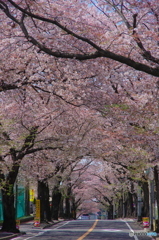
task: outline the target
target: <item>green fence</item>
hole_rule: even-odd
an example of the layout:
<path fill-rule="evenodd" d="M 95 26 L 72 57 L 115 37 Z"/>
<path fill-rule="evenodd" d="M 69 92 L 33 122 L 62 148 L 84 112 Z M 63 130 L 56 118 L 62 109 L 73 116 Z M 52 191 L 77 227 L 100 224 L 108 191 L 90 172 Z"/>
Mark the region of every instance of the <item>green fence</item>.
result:
<path fill-rule="evenodd" d="M 26 204 L 25 192 L 25 188 L 22 186 L 18 186 L 16 189 L 16 218 L 18 218 L 22 217 L 26 215 L 25 213 L 27 212 L 25 212 L 26 206 L 25 208 Z"/>
<path fill-rule="evenodd" d="M 26 199 L 26 190 L 24 186 L 16 186 L 15 189 L 15 202 L 16 214 L 16 218 L 19 218 L 27 215 L 26 210 L 26 205 L 28 204 Z M 2 195 L 0 190 L 0 220 L 3 220 L 3 216 L 2 201 Z"/>

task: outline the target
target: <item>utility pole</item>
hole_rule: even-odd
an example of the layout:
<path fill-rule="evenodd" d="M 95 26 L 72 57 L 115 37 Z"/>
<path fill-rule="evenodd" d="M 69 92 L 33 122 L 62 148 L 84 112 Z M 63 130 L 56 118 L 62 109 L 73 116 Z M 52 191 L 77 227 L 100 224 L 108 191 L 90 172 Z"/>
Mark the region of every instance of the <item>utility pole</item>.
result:
<path fill-rule="evenodd" d="M 149 216 L 150 230 L 152 230 L 153 232 L 154 228 L 154 222 L 155 218 L 154 209 L 155 205 L 154 192 L 154 172 L 153 168 L 148 168 L 148 169 L 143 172 L 145 172 L 145 176 L 146 176 L 148 180 L 149 192 Z"/>

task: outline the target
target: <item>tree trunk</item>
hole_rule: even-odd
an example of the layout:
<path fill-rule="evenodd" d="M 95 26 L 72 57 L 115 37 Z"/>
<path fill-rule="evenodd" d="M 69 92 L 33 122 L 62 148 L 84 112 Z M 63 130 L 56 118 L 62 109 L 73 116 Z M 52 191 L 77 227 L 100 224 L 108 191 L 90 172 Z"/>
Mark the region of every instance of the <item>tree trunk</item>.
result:
<path fill-rule="evenodd" d="M 60 218 L 64 218 L 64 208 L 63 203 L 64 205 L 64 200 L 61 196 L 61 199 L 59 209 L 59 216 Z"/>
<path fill-rule="evenodd" d="M 72 192 L 70 180 L 71 181 L 70 175 L 67 180 L 68 181 L 67 186 L 66 192 L 65 203 L 65 218 L 68 219 L 72 218 L 71 205 L 70 200 L 72 197 Z"/>
<path fill-rule="evenodd" d="M 65 216 L 68 220 L 69 219 L 72 217 L 71 208 L 70 199 L 72 194 L 71 193 L 72 189 L 71 191 L 71 187 L 70 183 L 68 183 L 67 188 L 67 195 L 65 201 L 66 207 Z"/>
<path fill-rule="evenodd" d="M 40 199 L 40 220 L 41 222 L 46 221 L 51 221 L 51 213 L 49 199 L 49 190 L 48 183 L 45 181 L 38 181 L 38 199 Z"/>
<path fill-rule="evenodd" d="M 77 212 L 77 204 L 76 204 L 74 196 L 72 198 L 72 216 L 75 221 L 77 217 L 76 218 Z"/>
<path fill-rule="evenodd" d="M 138 198 L 136 193 L 134 193 L 133 196 L 134 207 L 133 208 L 133 217 L 137 217 L 137 212 L 138 202 Z"/>
<path fill-rule="evenodd" d="M 144 195 L 143 197 L 143 201 L 142 214 L 141 212 L 142 217 L 149 217 L 149 193 L 148 182 L 143 182 L 142 186 L 143 194 Z"/>
<path fill-rule="evenodd" d="M 118 200 L 117 214 L 117 218 L 118 217 L 122 218 L 123 216 L 123 198 L 122 198 Z"/>
<path fill-rule="evenodd" d="M 110 204 L 108 210 L 108 219 L 113 219 L 113 204 Z"/>
<path fill-rule="evenodd" d="M 125 217 L 132 217 L 134 208 L 133 207 L 133 198 L 131 193 L 130 192 L 126 192 L 128 193 L 124 195 L 126 195 L 125 198 L 126 196 L 125 203 Z"/>
<path fill-rule="evenodd" d="M 154 177 L 156 189 L 156 193 L 157 203 L 157 207 L 158 215 L 159 217 L 159 166 L 155 166 L 154 169 Z M 156 225 L 156 232 L 158 232 L 159 234 L 159 220 L 157 220 Z"/>
<path fill-rule="evenodd" d="M 65 213 L 65 217 L 66 219 L 70 219 L 71 215 L 70 208 L 70 201 L 69 197 L 66 197 L 65 200 L 65 207 L 66 205 Z"/>
<path fill-rule="evenodd" d="M 10 185 L 5 187 L 2 189 L 2 193 L 3 211 L 3 222 L 1 231 L 9 232 L 13 232 L 16 233 L 20 231 L 16 228 L 15 210 L 14 204 L 14 200 L 13 185 Z"/>
<path fill-rule="evenodd" d="M 27 184 L 25 188 L 25 202 L 26 204 L 25 209 L 26 215 L 28 215 L 29 217 L 30 213 L 30 206 L 29 202 L 30 204 L 30 199 L 29 188 L 29 184 Z"/>
<path fill-rule="evenodd" d="M 60 181 L 58 181 L 57 185 L 54 186 L 52 194 L 52 212 L 51 210 L 52 214 L 52 218 L 55 220 L 58 220 L 59 211 L 60 203 L 62 195 L 59 189 L 60 183 Z"/>

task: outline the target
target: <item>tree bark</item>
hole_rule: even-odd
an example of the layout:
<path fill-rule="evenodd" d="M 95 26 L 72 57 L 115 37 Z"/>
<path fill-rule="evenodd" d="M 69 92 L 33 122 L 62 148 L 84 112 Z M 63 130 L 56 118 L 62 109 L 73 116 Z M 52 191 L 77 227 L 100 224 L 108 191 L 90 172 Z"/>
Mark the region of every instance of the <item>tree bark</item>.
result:
<path fill-rule="evenodd" d="M 113 204 L 110 204 L 108 210 L 108 219 L 113 219 Z"/>
<path fill-rule="evenodd" d="M 157 205 L 158 217 L 159 215 L 159 166 L 156 165 L 154 168 L 154 177 L 156 189 L 156 193 Z M 156 223 L 156 232 L 159 232 L 159 219 Z"/>
<path fill-rule="evenodd" d="M 135 208 L 134 206 L 133 209 L 133 217 L 137 217 L 137 213 L 138 201 L 137 195 L 135 192 L 133 195 L 133 200 Z"/>
<path fill-rule="evenodd" d="M 144 195 L 143 198 L 143 204 L 142 213 L 142 217 L 149 217 L 149 193 L 148 182 L 143 182 L 142 186 L 143 194 Z"/>
<path fill-rule="evenodd" d="M 60 186 L 61 179 L 59 179 L 53 189 L 52 194 L 52 208 L 51 213 L 52 211 L 52 216 L 53 220 L 58 220 L 59 212 L 60 203 L 62 195 L 59 188 Z"/>
<path fill-rule="evenodd" d="M 29 217 L 30 213 L 30 199 L 29 188 L 29 184 L 27 184 L 25 190 L 25 200 L 26 204 L 25 209 L 26 215 L 28 215 Z"/>
<path fill-rule="evenodd" d="M 117 217 L 118 217 L 122 218 L 123 214 L 123 198 L 122 198 L 118 200 L 118 206 L 117 213 Z"/>
<path fill-rule="evenodd" d="M 9 186 L 5 186 L 2 190 L 2 194 L 3 210 L 3 222 L 1 231 L 9 232 L 13 232 L 16 233 L 20 231 L 16 228 L 16 217 L 14 204 L 14 200 L 13 185 L 7 185 Z"/>
<path fill-rule="evenodd" d="M 71 215 L 70 208 L 70 201 L 69 197 L 66 197 L 65 200 L 65 204 L 66 208 L 65 213 L 65 217 L 66 219 L 70 219 Z"/>
<path fill-rule="evenodd" d="M 38 181 L 38 199 L 40 199 L 40 218 L 41 222 L 46 221 L 51 221 L 51 213 L 49 199 L 49 190 L 48 183 L 45 181 Z"/>
<path fill-rule="evenodd" d="M 132 217 L 133 215 L 134 208 L 133 207 L 133 198 L 131 193 L 129 191 L 126 195 L 125 204 L 125 217 Z"/>
<path fill-rule="evenodd" d="M 77 217 L 77 212 L 78 204 L 76 204 L 75 198 L 76 197 L 72 196 L 72 216 L 75 221 Z"/>
<path fill-rule="evenodd" d="M 59 216 L 60 218 L 64 218 L 64 205 L 63 207 L 64 203 L 64 200 L 62 196 L 61 199 L 59 209 Z"/>
<path fill-rule="evenodd" d="M 70 200 L 71 196 L 71 186 L 68 182 L 67 193 L 67 195 L 65 199 L 65 207 L 66 205 L 65 217 L 66 219 L 70 219 L 72 217 L 71 208 Z"/>

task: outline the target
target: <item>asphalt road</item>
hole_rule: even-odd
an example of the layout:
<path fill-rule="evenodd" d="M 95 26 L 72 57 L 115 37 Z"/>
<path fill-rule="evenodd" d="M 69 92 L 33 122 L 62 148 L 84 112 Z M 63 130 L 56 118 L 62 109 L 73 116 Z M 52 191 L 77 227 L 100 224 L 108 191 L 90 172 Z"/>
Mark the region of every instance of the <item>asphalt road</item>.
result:
<path fill-rule="evenodd" d="M 27 234 L 20 237 L 16 238 L 16 240 L 67 240 L 135 240 L 151 240 L 151 238 L 146 236 L 140 236 L 142 231 L 144 235 L 143 230 L 138 230 L 141 228 L 136 227 L 136 225 L 133 225 L 134 223 L 130 222 L 126 222 L 121 220 L 75 220 L 77 221 L 72 221 L 62 222 L 48 229 L 40 229 L 42 230 L 34 229 L 30 230 Z M 132 228 L 134 229 L 134 226 L 135 226 L 135 230 L 135 231 L 137 235 L 133 236 L 132 237 L 130 233 Z"/>

